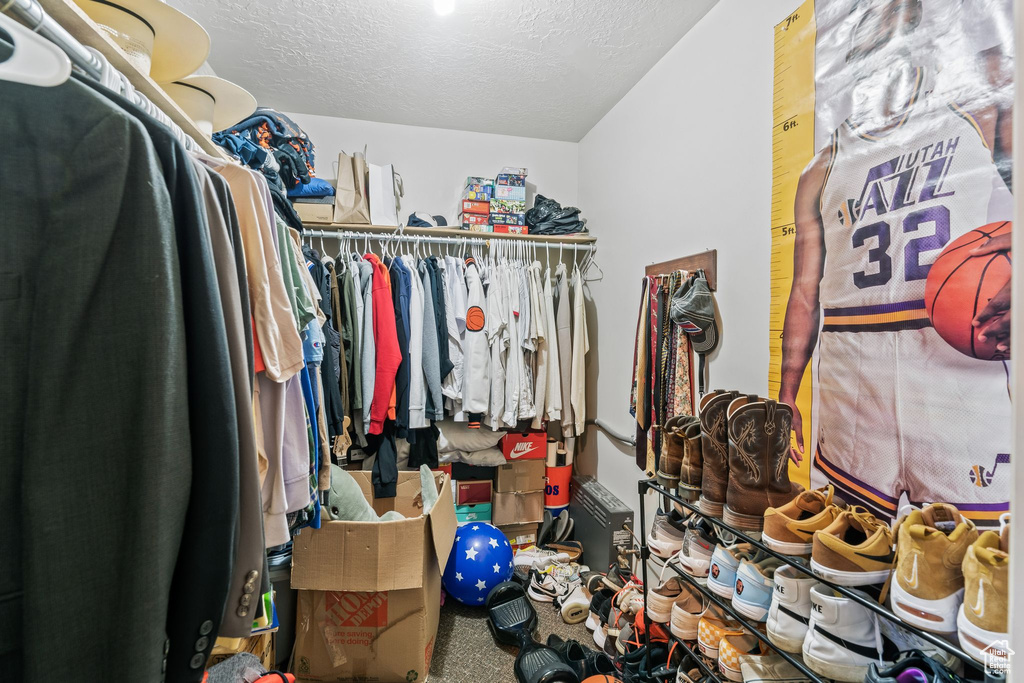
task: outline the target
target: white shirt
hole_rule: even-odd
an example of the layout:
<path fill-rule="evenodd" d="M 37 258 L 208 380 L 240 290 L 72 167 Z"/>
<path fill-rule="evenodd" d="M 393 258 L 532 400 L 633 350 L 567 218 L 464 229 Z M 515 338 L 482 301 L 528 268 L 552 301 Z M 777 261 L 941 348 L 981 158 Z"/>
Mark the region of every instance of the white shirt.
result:
<path fill-rule="evenodd" d="M 578 267 L 574 267 L 571 283 L 573 290 L 573 325 L 571 395 L 571 400 L 574 416 L 575 432 L 577 436 L 583 433 L 585 418 L 585 357 L 589 349 L 589 344 L 583 288 L 583 281 Z"/>

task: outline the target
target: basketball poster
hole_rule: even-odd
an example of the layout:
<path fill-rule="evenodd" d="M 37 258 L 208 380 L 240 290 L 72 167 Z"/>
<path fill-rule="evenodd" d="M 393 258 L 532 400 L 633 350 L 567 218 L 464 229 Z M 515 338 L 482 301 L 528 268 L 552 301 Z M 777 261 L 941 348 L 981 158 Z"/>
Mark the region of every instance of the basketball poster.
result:
<path fill-rule="evenodd" d="M 806 486 L 835 485 L 843 497 L 891 521 L 906 504 L 951 503 L 981 526 L 993 526 L 1008 509 L 1010 479 L 1009 292 L 1012 191 L 1013 14 L 1011 0 L 809 0 L 775 27 L 771 285 L 770 394 L 794 407 L 791 477 Z"/>

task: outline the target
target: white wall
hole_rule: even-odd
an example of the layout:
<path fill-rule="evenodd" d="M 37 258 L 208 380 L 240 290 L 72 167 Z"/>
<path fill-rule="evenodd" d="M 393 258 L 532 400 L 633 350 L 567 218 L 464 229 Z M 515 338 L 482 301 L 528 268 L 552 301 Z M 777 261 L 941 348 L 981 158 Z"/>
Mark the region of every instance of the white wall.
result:
<path fill-rule="evenodd" d="M 450 225 L 455 222 L 459 197 L 467 176 L 494 177 L 503 166 L 528 167 L 528 203 L 532 205 L 534 191 L 568 205 L 577 205 L 577 143 L 395 124 L 304 114 L 287 113 L 304 130 L 315 144 L 317 175 L 326 179 L 337 178 L 337 154 L 343 150 L 350 154 L 367 146 L 367 160 L 379 164 L 392 163 L 403 178 L 405 194 L 401 204 L 403 222 L 413 210 L 445 215 Z"/>
<path fill-rule="evenodd" d="M 800 0 L 721 0 L 579 143 L 579 204 L 599 242 L 599 261 L 606 276 L 590 285 L 592 338 L 599 339 L 588 358 L 588 410 L 626 434 L 636 430 L 628 411 L 635 327 L 644 266 L 712 248 L 718 250 L 719 280 L 716 296 L 722 319 L 722 343 L 710 359 L 710 387 L 762 393 L 767 391 L 768 354 L 773 26 L 800 4 Z M 636 482 L 639 476 L 631 451 L 592 428 L 588 431 L 580 468 L 597 472 L 599 480 L 630 506 L 637 507 Z"/>

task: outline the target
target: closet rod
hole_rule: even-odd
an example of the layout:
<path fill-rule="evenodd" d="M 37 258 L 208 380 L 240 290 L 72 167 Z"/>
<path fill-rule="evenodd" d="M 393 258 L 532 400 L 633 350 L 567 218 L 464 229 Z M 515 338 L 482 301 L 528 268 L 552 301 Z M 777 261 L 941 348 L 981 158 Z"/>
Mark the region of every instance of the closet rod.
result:
<path fill-rule="evenodd" d="M 93 78 L 99 80 L 102 74 L 102 64 L 98 58 L 88 50 L 54 19 L 47 14 L 37 0 L 9 0 L 4 4 L 0 4 L 0 11 L 10 15 L 33 31 L 54 43 L 66 53 L 71 61 Z"/>
<path fill-rule="evenodd" d="M 549 250 L 557 248 L 575 253 L 592 251 L 595 245 L 549 241 L 530 241 L 522 236 L 512 234 L 490 233 L 478 233 L 473 236 L 458 237 L 448 236 L 428 236 L 407 234 L 400 231 L 381 233 L 373 233 L 345 230 L 324 231 L 304 228 L 302 232 L 302 236 L 341 239 L 397 240 L 411 242 L 418 242 L 428 244 L 466 244 L 484 246 L 490 246 L 490 240 L 495 238 L 513 241 L 517 240 L 529 244 L 535 245 L 538 250 L 545 249 Z"/>

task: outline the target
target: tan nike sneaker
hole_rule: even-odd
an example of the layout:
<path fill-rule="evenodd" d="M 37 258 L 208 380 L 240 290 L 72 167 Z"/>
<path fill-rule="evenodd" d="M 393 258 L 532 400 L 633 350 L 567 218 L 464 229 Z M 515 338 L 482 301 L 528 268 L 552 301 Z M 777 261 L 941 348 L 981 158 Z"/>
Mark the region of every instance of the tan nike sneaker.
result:
<path fill-rule="evenodd" d="M 802 492 L 791 501 L 780 507 L 769 507 L 764 514 L 764 526 L 762 541 L 770 548 L 780 553 L 797 556 L 805 556 L 811 554 L 813 532 L 827 528 L 847 506 L 844 500 L 834 497 L 834 486 L 830 484 L 821 489 Z"/>
<path fill-rule="evenodd" d="M 961 566 L 968 549 L 978 538 L 978 532 L 973 522 L 963 516 L 955 506 L 939 503 L 913 511 L 898 523 L 897 544 L 896 579 L 891 586 L 893 611 L 907 622 L 925 630 L 941 633 L 953 633 L 956 629 L 956 618 L 964 593 L 964 580 Z"/>
<path fill-rule="evenodd" d="M 815 574 L 835 584 L 846 586 L 858 586 L 885 583 L 891 572 L 894 555 L 892 548 L 892 533 L 888 525 L 881 523 L 862 506 L 853 506 L 848 510 L 841 512 L 834 522 L 824 529 L 815 532 L 813 537 L 811 567 Z"/>
<path fill-rule="evenodd" d="M 1000 533 L 985 531 L 968 549 L 962 566 L 965 586 L 964 600 L 957 617 L 957 629 L 962 649 L 977 660 L 984 662 L 987 657 L 998 656 L 1000 651 L 1005 652 L 1007 648 L 1009 581 L 1009 525 L 1005 524 Z"/>

